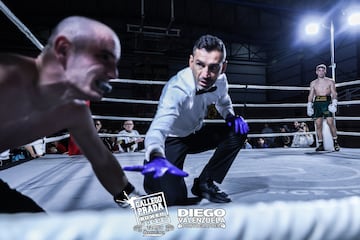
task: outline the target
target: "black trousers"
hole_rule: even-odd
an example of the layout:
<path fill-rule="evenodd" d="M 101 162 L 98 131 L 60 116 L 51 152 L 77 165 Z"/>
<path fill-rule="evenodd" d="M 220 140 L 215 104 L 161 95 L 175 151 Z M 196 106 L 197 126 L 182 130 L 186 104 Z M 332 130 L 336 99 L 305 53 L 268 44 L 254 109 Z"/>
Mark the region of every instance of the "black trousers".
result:
<path fill-rule="evenodd" d="M 44 210 L 36 203 L 30 198 L 22 194 L 14 189 L 11 189 L 8 184 L 0 179 L 0 213 L 9 213 L 30 212 L 44 212 Z"/>
<path fill-rule="evenodd" d="M 247 136 L 234 133 L 226 124 L 219 126 L 205 126 L 198 131 L 186 137 L 167 137 L 165 144 L 165 150 L 166 158 L 178 168 L 183 169 L 185 158 L 188 153 L 192 154 L 206 151 L 216 149 L 213 155 L 203 169 L 198 179 L 210 179 L 221 184 L 244 142 Z M 163 191 L 168 205 L 181 205 L 187 202 L 187 190 L 184 179 L 173 175 L 167 174 L 160 178 L 154 179 L 151 174 L 146 174 L 144 180 L 144 189 L 148 194 Z"/>

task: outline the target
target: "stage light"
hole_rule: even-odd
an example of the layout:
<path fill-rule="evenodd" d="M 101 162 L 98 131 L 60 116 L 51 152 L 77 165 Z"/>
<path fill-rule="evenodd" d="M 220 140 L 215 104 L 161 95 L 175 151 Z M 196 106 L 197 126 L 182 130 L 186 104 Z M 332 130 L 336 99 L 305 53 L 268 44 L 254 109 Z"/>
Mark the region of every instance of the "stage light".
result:
<path fill-rule="evenodd" d="M 357 13 L 353 13 L 348 16 L 348 21 L 349 25 L 354 26 L 360 25 L 360 12 L 355 12 Z"/>
<path fill-rule="evenodd" d="M 320 28 L 320 25 L 317 23 L 308 23 L 305 27 L 305 33 L 309 35 L 314 35 L 318 33 Z"/>

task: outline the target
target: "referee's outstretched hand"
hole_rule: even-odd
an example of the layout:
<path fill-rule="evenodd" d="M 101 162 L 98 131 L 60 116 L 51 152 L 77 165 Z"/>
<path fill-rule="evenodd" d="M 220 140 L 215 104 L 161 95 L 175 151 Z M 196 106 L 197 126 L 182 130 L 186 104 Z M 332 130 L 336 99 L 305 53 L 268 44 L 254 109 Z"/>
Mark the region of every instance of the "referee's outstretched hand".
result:
<path fill-rule="evenodd" d="M 189 174 L 181 170 L 169 162 L 166 158 L 162 157 L 154 157 L 151 161 L 143 165 L 131 166 L 126 166 L 122 168 L 126 171 L 137 171 L 142 173 L 143 175 L 151 173 L 153 174 L 153 178 L 157 178 L 161 177 L 166 173 L 182 177 L 187 177 L 188 175 Z"/>

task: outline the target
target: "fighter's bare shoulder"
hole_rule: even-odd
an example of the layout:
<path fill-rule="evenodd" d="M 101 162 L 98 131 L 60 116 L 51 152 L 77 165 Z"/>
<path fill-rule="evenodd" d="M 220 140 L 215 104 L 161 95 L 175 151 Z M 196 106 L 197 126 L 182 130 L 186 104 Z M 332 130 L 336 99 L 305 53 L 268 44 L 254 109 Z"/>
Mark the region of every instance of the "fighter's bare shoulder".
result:
<path fill-rule="evenodd" d="M 6 54 L 0 54 L 0 82 L 5 82 L 3 81 L 11 80 L 12 82 L 16 82 L 16 80 L 20 80 L 21 76 L 25 76 L 29 79 L 31 77 L 30 73 L 36 73 L 36 65 L 34 59 L 27 57 L 19 55 L 13 54 L 8 54 L 4 53 Z"/>
<path fill-rule="evenodd" d="M 335 83 L 334 79 L 326 77 L 325 80 L 331 85 L 335 85 Z"/>
<path fill-rule="evenodd" d="M 325 80 L 330 81 L 328 82 L 334 83 L 335 82 L 334 79 L 326 77 L 325 76 Z"/>

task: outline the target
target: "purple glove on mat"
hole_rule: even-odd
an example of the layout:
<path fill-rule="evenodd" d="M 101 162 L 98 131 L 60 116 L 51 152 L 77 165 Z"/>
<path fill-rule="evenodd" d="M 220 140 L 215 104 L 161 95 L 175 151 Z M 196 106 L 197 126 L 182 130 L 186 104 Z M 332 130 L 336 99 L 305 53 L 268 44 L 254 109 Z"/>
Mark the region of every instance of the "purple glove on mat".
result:
<path fill-rule="evenodd" d="M 226 118 L 227 125 L 230 127 L 232 127 L 235 132 L 235 133 L 240 134 L 245 134 L 249 131 L 249 127 L 246 121 L 240 116 L 237 116 L 231 115 Z"/>
<path fill-rule="evenodd" d="M 136 171 L 140 172 L 144 175 L 149 173 L 153 173 L 153 178 L 157 178 L 161 177 L 166 173 L 182 177 L 187 177 L 188 175 L 189 174 L 181 170 L 169 162 L 166 158 L 160 157 L 155 157 L 148 163 L 144 165 L 130 166 L 126 166 L 122 168 L 126 171 Z"/>

